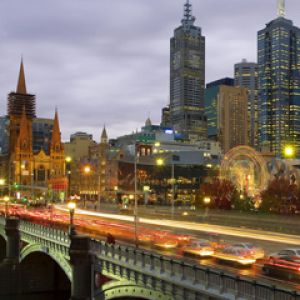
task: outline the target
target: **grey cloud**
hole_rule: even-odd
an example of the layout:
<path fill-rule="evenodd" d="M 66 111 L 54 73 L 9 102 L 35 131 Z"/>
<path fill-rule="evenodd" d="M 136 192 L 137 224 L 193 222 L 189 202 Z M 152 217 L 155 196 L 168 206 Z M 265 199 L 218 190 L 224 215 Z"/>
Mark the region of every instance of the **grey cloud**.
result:
<path fill-rule="evenodd" d="M 20 54 L 24 56 L 28 90 L 37 95 L 37 105 L 38 115 L 42 117 L 53 117 L 55 105 L 59 110 L 60 122 L 63 138 L 67 140 L 70 134 L 78 130 L 92 133 L 97 140 L 105 122 L 109 135 L 114 136 L 129 133 L 142 126 L 149 113 L 154 122 L 159 123 L 161 107 L 168 103 L 169 93 L 169 40 L 182 17 L 184 0 L 17 0 L 0 0 L 0 111 L 5 115 L 7 93 L 15 88 L 19 68 Z M 192 0 L 193 12 L 197 19 L 196 24 L 202 27 L 203 33 L 206 37 L 206 82 L 233 74 L 233 64 L 244 58 L 256 61 L 256 33 L 267 22 L 276 16 L 276 0 Z M 287 0 L 287 16 L 295 21 L 296 26 L 300 10 L 299 0 Z"/>

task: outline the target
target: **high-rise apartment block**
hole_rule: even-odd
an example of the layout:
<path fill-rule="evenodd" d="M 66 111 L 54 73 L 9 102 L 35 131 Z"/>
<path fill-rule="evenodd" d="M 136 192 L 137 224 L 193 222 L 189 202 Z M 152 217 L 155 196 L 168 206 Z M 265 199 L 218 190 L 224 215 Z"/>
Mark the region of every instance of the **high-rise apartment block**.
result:
<path fill-rule="evenodd" d="M 170 41 L 170 121 L 175 130 L 183 134 L 187 140 L 196 140 L 206 136 L 206 121 L 204 115 L 204 96 L 205 74 L 205 38 L 201 32 L 201 28 L 194 25 L 195 19 L 191 14 L 191 5 L 188 0 L 185 5 L 184 17 L 181 26 L 175 29 L 174 34 Z"/>
<path fill-rule="evenodd" d="M 274 153 L 278 157 L 283 157 L 285 146 L 290 145 L 294 147 L 298 157 L 300 153 L 300 29 L 294 26 L 292 21 L 285 18 L 284 1 L 279 1 L 278 10 L 278 17 L 267 24 L 266 27 L 258 32 L 258 61 L 259 83 L 259 142 L 260 150 Z"/>
<path fill-rule="evenodd" d="M 220 142 L 222 150 L 225 153 L 235 146 L 248 144 L 248 100 L 247 88 L 234 87 L 234 79 L 226 78 L 208 84 L 205 93 L 205 108 L 208 124 L 208 134 L 209 138 L 214 139 Z"/>
<path fill-rule="evenodd" d="M 258 67 L 256 63 L 251 62 L 247 62 L 247 60 L 243 58 L 242 62 L 235 64 L 234 69 L 234 76 L 235 86 L 240 87 L 245 87 L 248 91 L 248 122 L 249 120 L 248 129 L 248 135 L 249 145 L 256 148 L 258 141 L 258 82 Z"/>

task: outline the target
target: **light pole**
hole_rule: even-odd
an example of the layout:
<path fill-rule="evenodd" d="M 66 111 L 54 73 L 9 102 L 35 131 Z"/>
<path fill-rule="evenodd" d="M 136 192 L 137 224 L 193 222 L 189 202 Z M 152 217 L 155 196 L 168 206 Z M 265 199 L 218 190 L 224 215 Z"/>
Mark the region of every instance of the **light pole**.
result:
<path fill-rule="evenodd" d="M 71 166 L 72 158 L 69 156 L 68 155 L 65 159 L 66 164 L 66 168 L 68 180 L 68 187 L 67 198 L 70 198 L 71 194 Z"/>
<path fill-rule="evenodd" d="M 207 196 L 203 198 L 203 200 L 205 207 L 204 219 L 206 219 L 208 216 L 209 209 L 209 205 L 211 202 L 211 198 Z"/>
<path fill-rule="evenodd" d="M 294 157 L 295 155 L 295 151 L 294 147 L 290 145 L 286 145 L 284 149 L 284 157 L 286 158 L 290 158 L 290 159 Z"/>
<path fill-rule="evenodd" d="M 174 207 L 175 189 L 175 166 L 172 158 L 171 169 L 171 188 L 172 192 L 171 205 L 171 218 L 174 219 L 175 205 Z M 156 161 L 156 164 L 159 166 L 163 166 L 165 163 L 164 159 L 160 158 L 159 157 Z"/>
<path fill-rule="evenodd" d="M 5 183 L 5 179 L 4 178 L 0 178 L 0 185 L 1 189 L 0 193 L 1 197 L 3 194 L 3 190 Z"/>
<path fill-rule="evenodd" d="M 91 171 L 91 167 L 88 165 L 87 164 L 84 168 L 84 172 L 86 176 L 87 189 L 88 191 L 88 177 Z M 84 209 L 86 206 L 87 194 L 85 192 L 84 199 Z"/>
<path fill-rule="evenodd" d="M 5 217 L 8 217 L 8 206 L 10 198 L 7 196 L 4 197 L 5 205 Z"/>
<path fill-rule="evenodd" d="M 69 202 L 68 203 L 68 207 L 70 215 L 70 220 L 69 235 L 71 236 L 76 235 L 76 232 L 74 222 L 74 216 L 76 207 L 76 203 L 71 201 Z"/>
<path fill-rule="evenodd" d="M 134 146 L 134 215 L 135 233 L 135 245 L 137 249 L 138 247 L 138 232 L 137 234 L 138 228 L 138 223 L 137 225 L 138 219 L 138 212 L 137 193 L 137 144 L 135 141 Z"/>

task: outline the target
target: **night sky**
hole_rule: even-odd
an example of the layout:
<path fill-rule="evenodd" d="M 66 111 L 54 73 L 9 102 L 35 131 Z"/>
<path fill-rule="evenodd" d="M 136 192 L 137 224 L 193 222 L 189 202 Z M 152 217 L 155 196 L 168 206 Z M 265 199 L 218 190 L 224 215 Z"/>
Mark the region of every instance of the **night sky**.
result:
<path fill-rule="evenodd" d="M 6 95 L 16 88 L 20 59 L 23 54 L 27 84 L 27 91 L 37 95 L 37 117 L 53 118 L 55 107 L 58 107 L 62 136 L 64 140 L 68 140 L 71 133 L 83 131 L 93 134 L 95 140 L 99 140 L 103 124 L 106 124 L 109 137 L 114 137 L 129 133 L 141 127 L 149 115 L 154 123 L 160 123 L 161 108 L 169 102 L 169 40 L 182 18 L 184 0 L 0 0 L 0 105 L 1 115 L 6 115 Z M 206 37 L 206 82 L 233 75 L 233 65 L 245 57 L 250 61 L 256 61 L 256 33 L 268 22 L 276 17 L 276 0 L 191 0 L 193 7 L 193 14 L 196 18 L 196 24 L 202 28 L 202 32 Z M 293 20 L 296 26 L 300 26 L 300 0 L 286 0 L 286 17 Z"/>

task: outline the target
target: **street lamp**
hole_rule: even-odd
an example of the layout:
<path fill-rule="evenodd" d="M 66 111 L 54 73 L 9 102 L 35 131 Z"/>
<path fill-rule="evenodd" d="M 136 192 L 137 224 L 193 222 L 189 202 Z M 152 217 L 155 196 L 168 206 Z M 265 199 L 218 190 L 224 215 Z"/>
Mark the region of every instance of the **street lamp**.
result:
<path fill-rule="evenodd" d="M 7 196 L 4 197 L 5 205 L 5 217 L 9 216 L 8 215 L 8 206 L 10 198 Z"/>
<path fill-rule="evenodd" d="M 293 158 L 295 154 L 295 150 L 293 146 L 289 145 L 286 145 L 284 149 L 284 154 L 285 158 Z"/>
<path fill-rule="evenodd" d="M 135 233 L 135 245 L 137 249 L 138 247 L 138 208 L 137 189 L 137 142 L 135 142 L 134 145 L 134 215 Z"/>
<path fill-rule="evenodd" d="M 209 197 L 204 197 L 204 199 L 203 200 L 206 205 L 209 205 L 211 201 L 211 198 Z"/>
<path fill-rule="evenodd" d="M 85 175 L 88 176 L 90 174 L 91 170 L 91 169 L 90 165 L 86 165 L 83 169 Z M 86 191 L 85 195 L 84 196 L 84 208 L 86 207 L 87 193 L 86 195 L 87 191 Z M 88 188 L 88 183 L 86 179 L 87 185 L 87 189 L 88 191 L 89 186 Z"/>
<path fill-rule="evenodd" d="M 0 179 L 1 195 L 0 193 L 1 197 L 2 195 L 2 191 L 3 187 L 5 184 L 5 179 L 1 178 Z"/>
<path fill-rule="evenodd" d="M 203 200 L 203 201 L 205 205 L 205 209 L 204 218 L 205 220 L 208 216 L 209 209 L 209 205 L 211 202 L 211 198 L 207 196 L 205 196 Z"/>
<path fill-rule="evenodd" d="M 67 195 L 69 199 L 71 195 L 71 166 L 72 158 L 69 156 L 68 155 L 65 159 L 66 163 L 66 168 L 68 180 L 68 193 Z"/>
<path fill-rule="evenodd" d="M 76 203 L 71 201 L 70 201 L 67 206 L 68 206 L 69 211 L 70 215 L 70 223 L 69 232 L 70 236 L 75 235 L 76 235 L 75 227 L 74 222 L 74 216 L 76 207 Z"/>
<path fill-rule="evenodd" d="M 171 216 L 173 220 L 174 218 L 174 212 L 175 190 L 175 166 L 173 161 L 173 157 L 172 156 L 171 173 L 171 181 L 172 191 L 171 208 Z M 160 158 L 159 157 L 156 161 L 156 164 L 159 166 L 163 166 L 165 164 L 164 159 Z"/>

